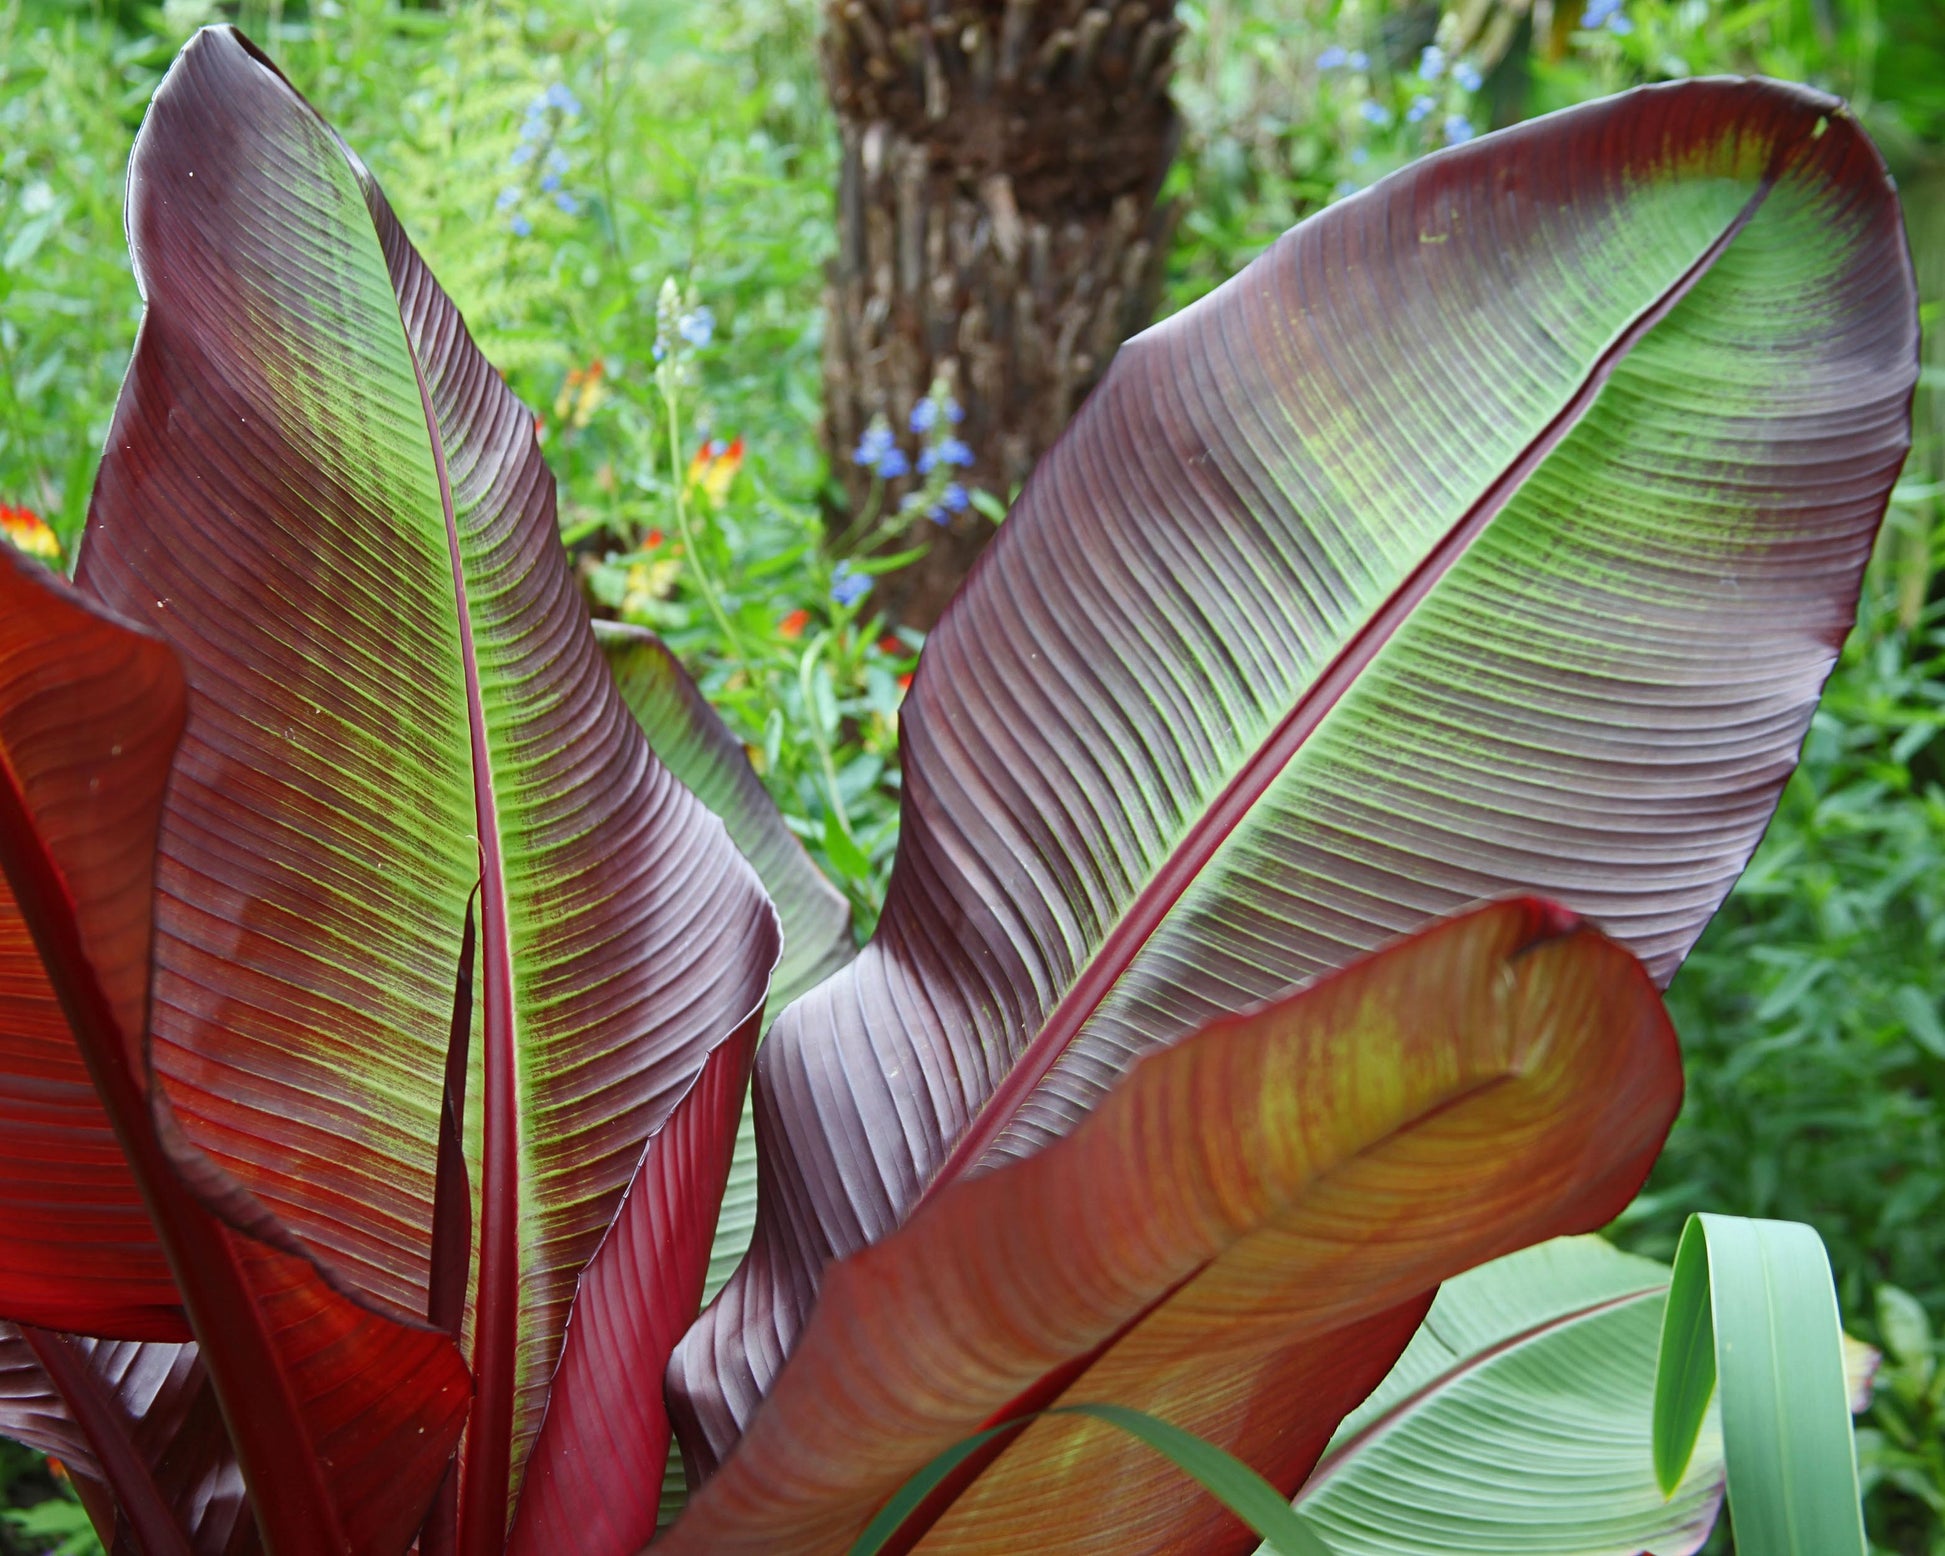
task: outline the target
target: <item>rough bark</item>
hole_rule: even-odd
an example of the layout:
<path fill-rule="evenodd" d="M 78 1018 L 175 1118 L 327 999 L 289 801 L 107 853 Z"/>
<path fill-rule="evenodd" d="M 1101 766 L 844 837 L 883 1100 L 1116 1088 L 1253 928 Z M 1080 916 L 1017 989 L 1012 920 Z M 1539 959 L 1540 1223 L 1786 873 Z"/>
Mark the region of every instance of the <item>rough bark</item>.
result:
<path fill-rule="evenodd" d="M 936 377 L 945 379 L 967 414 L 959 433 L 976 455 L 963 480 L 1005 500 L 1057 435 L 1123 341 L 1153 317 L 1174 211 L 1157 201 L 1178 131 L 1167 88 L 1179 26 L 1169 0 L 832 0 L 827 9 L 823 66 L 843 135 L 837 246 L 826 293 L 824 439 L 847 504 L 833 526 L 841 529 L 868 501 L 872 477 L 851 456 L 873 416 L 883 414 L 910 454 L 909 415 Z M 941 528 L 919 518 L 908 535 L 932 542 L 925 559 L 880 584 L 879 602 L 894 620 L 929 628 L 990 534 L 992 523 L 970 508 Z M 889 506 L 914 486 L 916 477 L 888 482 Z"/>

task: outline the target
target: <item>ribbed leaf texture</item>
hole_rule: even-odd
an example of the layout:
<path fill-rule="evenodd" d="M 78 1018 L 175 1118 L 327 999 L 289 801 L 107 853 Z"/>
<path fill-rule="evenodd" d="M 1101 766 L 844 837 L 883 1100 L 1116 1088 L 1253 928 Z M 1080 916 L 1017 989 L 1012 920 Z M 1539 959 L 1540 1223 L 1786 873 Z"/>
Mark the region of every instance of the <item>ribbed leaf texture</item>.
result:
<path fill-rule="evenodd" d="M 1295 1500 L 1336 1556 L 1690 1556 L 1706 1541 L 1722 1501 L 1723 1457 L 1713 1421 L 1685 1477 L 1666 1498 L 1655 1481 L 1650 1444 L 1657 1339 L 1670 1276 L 1666 1267 L 1616 1250 L 1596 1237 L 1564 1238 L 1507 1256 L 1445 1283 L 1418 1333 L 1383 1384 L 1348 1417 Z"/>
<path fill-rule="evenodd" d="M 835 1267 L 801 1344 L 747 1433 L 666 1537 L 669 1556 L 841 1556 L 883 1502 L 937 1454 L 981 1428 L 1054 1403 L 1107 1403 L 1145 1411 L 1234 1453 L 1287 1495 L 1299 1486 L 1338 1422 L 1389 1371 L 1441 1279 L 1533 1240 L 1602 1224 L 1633 1197 L 1680 1103 L 1680 1056 L 1656 991 L 1638 961 L 1549 904 L 1515 900 L 1445 922 L 1280 1002 L 1220 1022 L 1143 1062 L 1073 1134 L 1030 1158 L 949 1186 L 891 1237 Z M 888 1549 L 973 1556 L 1041 1550 L 1120 1556 L 1223 1556 L 1255 1549 L 1256 1536 L 1223 1508 L 1157 1468 L 1147 1448 L 1096 1420 L 1046 1416 L 973 1456 Z"/>
<path fill-rule="evenodd" d="M 183 1543 L 177 1549 L 200 1556 L 256 1556 L 261 1547 L 213 1390 L 193 1344 L 110 1342 L 41 1332 L 31 1342 L 13 1325 L 0 1325 L 0 1431 L 56 1457 L 83 1488 L 85 1502 L 123 1508 L 147 1502 L 160 1509 Z M 124 1511 L 103 1541 L 116 1556 L 171 1556 L 171 1550 L 149 1549 Z M 56 1386 L 39 1359 L 54 1344 L 66 1348 L 73 1373 L 65 1391 Z M 64 1393 L 90 1396 L 76 1405 L 64 1402 Z"/>
<path fill-rule="evenodd" d="M 524 410 L 476 348 L 363 168 L 271 65 L 229 28 L 192 39 L 158 91 L 131 158 L 128 231 L 147 310 L 98 481 L 78 577 L 81 588 L 170 640 L 187 669 L 191 708 L 162 823 L 152 1047 L 182 1169 L 232 1224 L 284 1242 L 378 1311 L 428 1314 L 441 1115 L 462 930 L 477 882 L 478 957 L 462 1124 L 467 1185 L 446 1200 L 452 1224 L 474 1203 L 462 1344 L 476 1382 L 460 1501 L 461 1549 L 500 1550 L 521 1466 L 538 1429 L 577 1284 L 657 1137 L 721 1045 L 750 1042 L 778 948 L 775 916 L 721 824 L 655 761 L 606 670 L 557 540 L 553 486 Z M 721 1166 L 710 1175 L 646 1174 L 644 1193 L 681 1181 L 689 1197 L 664 1212 L 711 1222 Z M 659 1476 L 661 1441 L 650 1434 L 640 1475 Z M 629 1332 L 662 1333 L 694 1312 L 686 1309 Z M 653 1379 L 662 1357 L 629 1355 L 631 1371 Z M 699 1163 L 728 1155 L 698 1140 Z"/>
<path fill-rule="evenodd" d="M 766 1178 L 752 1255 L 678 1351 L 670 1373 L 686 1453 L 707 1468 L 748 1424 L 812 1307 L 825 1264 L 890 1234 L 929 1191 L 1059 1138 L 1144 1054 L 1474 900 L 1523 889 L 1563 900 L 1669 977 L 1758 840 L 1853 611 L 1859 576 L 1907 443 L 1917 335 L 1910 269 L 1891 181 L 1857 124 L 1834 99 L 1772 82 L 1713 80 L 1642 89 L 1441 152 L 1304 222 L 1230 284 L 1132 342 L 1035 476 L 928 646 L 901 716 L 905 788 L 900 852 L 877 934 L 858 960 L 783 1013 L 763 1047 L 754 1088 Z"/>
<path fill-rule="evenodd" d="M 176 1288 L 139 1191 L 7 879 L 0 874 L 0 1313 L 20 1321 L 134 1339 L 183 1340 L 188 1334 Z M 0 627 L 0 696 L 18 707 L 17 719 L 56 734 L 76 682 L 69 654 L 103 653 L 102 680 L 122 680 L 126 702 L 103 706 L 115 763 L 154 763 L 151 781 L 167 771 L 168 747 L 149 752 L 117 735 L 139 731 L 150 710 L 140 706 L 170 670 L 119 637 L 72 648 L 34 629 L 32 607 L 17 603 L 13 620 Z M 148 861 L 138 855 L 107 861 L 106 892 L 121 900 L 105 952 L 138 974 L 146 961 Z M 122 809 L 143 804 L 142 784 L 119 786 L 113 765 L 97 778 L 108 785 L 101 804 Z M 15 580 L 4 598 L 26 600 L 35 566 L 8 549 L 0 558 Z M 116 991 L 122 1013 L 139 1031 L 142 991 L 138 982 Z M 103 819 L 100 830 L 111 835 L 115 822 Z"/>
<path fill-rule="evenodd" d="M 173 1121 L 147 1080 L 142 1041 L 156 842 L 187 694 L 176 656 L 162 640 L 118 621 L 47 572 L 10 554 L 0 555 L 0 864 L 162 1245 L 215 1386 L 259 1523 L 278 1550 L 296 1556 L 393 1556 L 411 1541 L 459 1434 L 469 1397 L 464 1368 L 452 1342 L 422 1321 L 398 1321 L 359 1305 L 326 1282 L 308 1261 L 226 1229 L 180 1182 L 157 1137 Z M 41 1360 L 77 1420 L 85 1422 L 89 1388 L 71 1388 L 54 1365 L 68 1354 L 59 1348 Z M 141 1506 L 124 1504 L 146 1547 L 168 1548 Z M 273 1242 L 289 1236 L 270 1222 Z"/>
<path fill-rule="evenodd" d="M 647 630 L 619 622 L 596 621 L 593 625 L 624 701 L 636 718 L 658 759 L 724 821 L 731 837 L 758 874 L 780 917 L 784 946 L 772 984 L 769 1007 L 773 1014 L 855 957 L 851 910 L 844 896 L 819 871 L 770 798 L 744 750 L 667 645 Z"/>

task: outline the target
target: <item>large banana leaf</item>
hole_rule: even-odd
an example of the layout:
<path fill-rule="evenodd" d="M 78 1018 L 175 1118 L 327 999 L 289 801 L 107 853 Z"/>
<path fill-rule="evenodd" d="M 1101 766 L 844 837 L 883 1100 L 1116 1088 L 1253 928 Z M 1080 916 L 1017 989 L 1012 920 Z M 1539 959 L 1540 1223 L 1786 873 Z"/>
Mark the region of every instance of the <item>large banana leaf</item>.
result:
<path fill-rule="evenodd" d="M 1758 840 L 1852 613 L 1861 570 L 1908 440 L 1917 333 L 1910 269 L 1891 181 L 1856 122 L 1833 98 L 1769 82 L 1713 80 L 1642 89 L 1444 151 L 1304 222 L 1230 284 L 1132 342 L 1027 486 L 995 543 L 929 641 L 901 719 L 905 783 L 900 851 L 878 931 L 860 958 L 779 1017 L 757 1062 L 756 1112 L 768 1176 L 751 1256 L 684 1343 L 676 1371 L 687 1452 L 707 1466 L 751 1418 L 811 1308 L 824 1264 L 889 1234 L 927 1193 L 1063 1135 L 1145 1053 L 1469 902 L 1517 888 L 1559 898 L 1669 977 Z"/>
<path fill-rule="evenodd" d="M 884 1502 L 935 1456 L 979 1429 L 1052 1404 L 1129 1406 L 1217 1443 L 1289 1495 L 1303 1479 L 1337 1423 L 1386 1373 L 1443 1277 L 1539 1238 L 1598 1225 L 1626 1204 L 1647 1172 L 1680 1102 L 1679 1053 L 1653 984 L 1633 957 L 1547 904 L 1520 901 L 1476 909 L 1255 1013 L 1228 1018 L 1141 1064 L 1074 1133 L 1033 1157 L 949 1186 L 890 1238 L 834 1268 L 802 1342 L 753 1425 L 666 1537 L 669 1556 L 844 1553 Z M 1249 1552 L 1256 1537 L 1220 1505 L 1158 1472 L 1149 1450 L 1095 1419 L 1048 1415 L 979 1451 L 925 1505 L 894 1550 L 986 1556 L 1037 1549 L 1122 1555 Z"/>
<path fill-rule="evenodd" d="M 254 1556 L 261 1548 L 215 1394 L 193 1344 L 113 1342 L 0 1327 L 0 1431 L 58 1458 L 80 1488 L 91 1512 L 99 1505 L 104 1543 L 119 1556 Z"/>
<path fill-rule="evenodd" d="M 169 1123 L 142 1065 L 156 843 L 172 756 L 185 716 L 185 686 L 174 653 L 153 635 L 131 629 L 12 551 L 0 555 L 0 872 L 4 873 L 112 1131 L 142 1196 L 202 1350 L 260 1525 L 281 1556 L 397 1556 L 413 1538 L 459 1434 L 470 1391 L 453 1343 L 422 1320 L 400 1321 L 372 1312 L 330 1286 L 308 1262 L 229 1230 L 185 1190 L 158 1136 Z M 59 1368 L 69 1342 L 55 1335 L 39 1361 L 80 1425 L 97 1422 L 85 1371 Z M 155 1499 L 139 1497 L 123 1510 L 141 1526 Z M 89 1429 L 100 1452 L 114 1435 Z"/>
<path fill-rule="evenodd" d="M 772 983 L 770 1008 L 774 1013 L 830 975 L 856 955 L 848 900 L 819 871 L 800 841 L 792 834 L 738 742 L 667 645 L 646 629 L 618 622 L 596 621 L 593 625 L 620 692 L 658 758 L 717 815 L 760 878 L 781 920 L 783 948 Z"/>
<path fill-rule="evenodd" d="M 1687 1556 L 1706 1541 L 1722 1499 L 1723 1459 L 1713 1422 L 1680 1481 L 1666 1497 L 1656 1482 L 1651 1449 L 1657 1342 L 1669 1279 L 1668 1268 L 1586 1237 L 1561 1239 L 1510 1255 L 1446 1283 L 1398 1364 L 1371 1397 L 1347 1417 L 1295 1501 L 1336 1556 Z"/>
<path fill-rule="evenodd" d="M 629 1190 L 653 1196 L 679 1180 L 691 1196 L 659 1213 L 714 1220 L 710 1174 L 652 1172 L 643 1158 L 725 1043 L 732 1072 L 746 1064 L 778 946 L 775 917 L 719 822 L 654 760 L 608 675 L 557 542 L 553 487 L 525 412 L 477 350 L 363 167 L 271 66 L 231 29 L 208 29 L 191 41 L 158 90 L 130 160 L 128 230 L 146 311 L 95 492 L 78 578 L 82 589 L 163 635 L 183 657 L 191 703 L 161 831 L 151 1044 L 178 1166 L 233 1225 L 272 1236 L 379 1312 L 431 1313 L 434 1237 L 471 1249 L 460 1328 L 475 1382 L 459 1501 L 461 1550 L 500 1550 L 522 1464 L 539 1426 L 577 1283 Z M 477 884 L 478 957 L 465 1084 L 445 1108 L 462 931 Z M 659 1409 L 630 1450 L 658 1475 L 667 1438 Z M 439 1194 L 442 1111 L 461 1143 Z M 695 1289 L 637 1293 L 693 1312 Z M 653 1378 L 661 1358 L 629 1354 L 630 1369 Z M 663 1315 L 620 1336 L 665 1332 Z M 697 1164 L 728 1156 L 699 1140 Z"/>

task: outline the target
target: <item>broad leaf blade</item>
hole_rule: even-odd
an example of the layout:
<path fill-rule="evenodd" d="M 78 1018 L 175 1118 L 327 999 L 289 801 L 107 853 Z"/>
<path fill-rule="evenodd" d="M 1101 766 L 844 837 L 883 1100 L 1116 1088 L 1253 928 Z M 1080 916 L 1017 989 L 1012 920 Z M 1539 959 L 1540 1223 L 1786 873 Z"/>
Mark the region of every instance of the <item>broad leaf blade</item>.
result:
<path fill-rule="evenodd" d="M 708 1201 L 728 1171 L 761 1017 L 753 1011 L 742 1033 L 714 1051 L 692 1089 L 648 1144 L 642 1165 L 603 1244 L 583 1274 L 541 1429 L 530 1458 L 508 1556 L 544 1556 L 570 1549 L 588 1556 L 633 1556 L 655 1534 L 665 1485 L 660 1475 L 642 1472 L 664 1464 L 672 1432 L 660 1392 L 639 1370 L 642 1358 L 666 1358 L 701 1302 L 713 1232 L 708 1217 L 682 1214 L 682 1208 Z"/>
<path fill-rule="evenodd" d="M 1381 1387 L 1345 1421 L 1295 1501 L 1337 1556 L 1449 1556 L 1456 1551 L 1528 1556 L 1687 1556 L 1706 1541 L 1721 1502 L 1723 1473 L 1719 1438 L 1711 1422 L 1703 1450 L 1666 1497 L 1648 1466 L 1655 1350 L 1668 1279 L 1666 1268 L 1585 1237 L 1558 1240 L 1507 1256 L 1444 1283 L 1424 1325 Z"/>
<path fill-rule="evenodd" d="M 1074 1134 L 1033 1157 L 953 1185 L 889 1239 L 834 1268 L 805 1337 L 749 1431 L 667 1537 L 670 1556 L 843 1551 L 912 1472 L 971 1431 L 1046 1404 L 1108 1402 L 1144 1411 L 1215 1443 L 1291 1494 L 1338 1422 L 1390 1370 L 1440 1279 L 1536 1238 L 1603 1223 L 1638 1187 L 1679 1104 L 1675 1039 L 1644 971 L 1622 951 L 1540 903 L 1491 906 L 1428 931 L 1282 1002 L 1220 1023 L 1142 1064 Z M 972 1464 L 980 1472 L 892 1549 L 966 1555 L 1028 1549 L 1211 1556 L 1254 1549 L 1255 1537 L 1227 1512 L 1155 1475 L 1146 1450 L 1096 1422 L 1048 1417 Z"/>
<path fill-rule="evenodd" d="M 815 1297 L 822 1264 L 890 1233 L 926 1192 L 1060 1136 L 1144 1053 L 1479 898 L 1532 889 L 1587 914 L 1668 978 L 1759 838 L 1854 607 L 1858 579 L 1906 444 L 1917 335 L 1909 264 L 1890 180 L 1856 124 L 1832 98 L 1767 82 L 1706 81 L 1643 89 L 1444 151 L 1304 222 L 1232 283 L 1132 342 L 1027 486 L 976 574 L 931 637 L 900 719 L 905 789 L 900 849 L 879 931 L 859 959 L 780 1016 L 757 1063 L 758 1124 L 781 1192 L 766 1199 L 749 1265 L 689 1339 L 683 1386 L 717 1430 L 687 1445 L 706 1464 L 750 1417 Z"/>
<path fill-rule="evenodd" d="M 184 687 L 176 658 L 164 643 L 117 620 L 43 571 L 0 559 L 0 747 L 0 862 L 109 1122 L 143 1196 L 216 1388 L 229 1435 L 248 1480 L 257 1520 L 279 1552 L 389 1556 L 409 1544 L 463 1421 L 469 1391 L 458 1353 L 445 1336 L 369 1312 L 327 1285 L 308 1262 L 230 1232 L 185 1190 L 158 1137 L 174 1121 L 146 1081 L 141 1060 L 155 847 L 164 791 L 184 713 Z"/>
<path fill-rule="evenodd" d="M 731 837 L 758 874 L 781 919 L 784 947 L 772 982 L 769 1009 L 775 1013 L 855 957 L 851 910 L 846 898 L 820 872 L 763 787 L 743 749 L 668 647 L 645 628 L 598 620 L 593 625 L 623 698 L 659 760 L 725 823 Z"/>
<path fill-rule="evenodd" d="M 188 1333 L 173 1280 L 142 1199 L 11 889 L 0 875 L 0 1312 L 20 1321 L 130 1339 L 183 1340 Z M 131 664 L 122 640 L 58 642 L 25 630 L 26 613 L 0 633 L 0 695 L 21 705 L 18 719 L 65 720 L 76 667 L 66 661 L 94 652 L 106 654 L 112 673 L 126 673 L 136 700 L 151 687 L 138 652 Z M 146 915 L 139 913 L 126 931 L 141 934 L 142 945 L 123 952 L 138 969 L 146 952 Z M 123 718 L 132 732 L 141 722 L 133 702 L 103 709 L 106 719 Z M 0 562 L 25 584 L 30 566 L 8 549 Z M 140 989 L 123 990 L 124 1013 L 139 1022 Z M 131 765 L 144 758 L 132 740 L 122 752 Z M 113 768 L 99 777 L 114 784 Z"/>
<path fill-rule="evenodd" d="M 1690 1217 L 1678 1253 L 1655 1393 L 1655 1469 L 1662 1478 L 1687 1460 L 1697 1397 L 1706 1403 L 1705 1373 L 1718 1387 L 1729 1500 L 1738 1551 L 1753 1556 L 1862 1556 L 1866 1550 L 1841 1325 L 1827 1257 L 1815 1230 L 1798 1223 L 1704 1214 Z M 1713 1352 L 1713 1367 L 1704 1368 L 1693 1359 L 1696 1312 L 1702 1319 L 1701 1341 Z"/>
<path fill-rule="evenodd" d="M 461 1490 L 461 1549 L 500 1550 L 577 1285 L 654 1136 L 714 1051 L 761 1005 L 777 946 L 774 916 L 720 824 L 655 761 L 614 689 L 559 547 L 552 486 L 525 412 L 477 350 L 362 167 L 271 66 L 226 28 L 193 39 L 160 89 L 131 160 L 129 234 L 148 309 L 91 510 L 79 581 L 179 647 L 191 687 L 191 714 L 163 828 L 153 1041 L 157 1074 L 182 1128 L 175 1155 L 204 1197 L 239 1227 L 287 1227 L 290 1246 L 378 1309 L 427 1313 L 453 982 L 469 895 L 478 883 L 479 983 L 466 1104 L 467 1174 L 477 1198 L 464 1345 L 477 1383 Z M 711 1216 L 709 1185 L 672 1213 Z"/>
<path fill-rule="evenodd" d="M 0 1430 L 61 1460 L 72 1476 L 103 1486 L 123 1509 L 147 1499 L 159 1504 L 172 1529 L 157 1536 L 153 1524 L 133 1525 L 123 1518 L 120 1545 L 104 1530 L 104 1543 L 115 1549 L 147 1553 L 187 1549 L 199 1556 L 254 1556 L 261 1548 L 215 1395 L 193 1344 L 112 1342 L 42 1334 L 33 1344 L 14 1326 L 0 1326 Z M 50 1342 L 64 1345 L 91 1377 L 84 1386 L 93 1397 L 91 1429 L 85 1430 L 64 1398 L 77 1390 L 56 1388 L 39 1358 Z"/>

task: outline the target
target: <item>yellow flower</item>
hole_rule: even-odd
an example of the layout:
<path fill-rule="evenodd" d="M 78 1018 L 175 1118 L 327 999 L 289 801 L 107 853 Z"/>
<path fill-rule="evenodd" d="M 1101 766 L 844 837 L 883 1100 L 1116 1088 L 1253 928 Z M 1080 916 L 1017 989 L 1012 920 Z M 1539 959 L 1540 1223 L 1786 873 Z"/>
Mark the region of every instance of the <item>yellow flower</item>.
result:
<path fill-rule="evenodd" d="M 29 509 L 0 504 L 0 534 L 25 554 L 56 563 L 61 557 L 61 547 L 53 531 L 40 517 Z"/>
<path fill-rule="evenodd" d="M 697 451 L 688 470 L 687 485 L 691 492 L 700 492 L 713 507 L 720 507 L 744 458 L 744 441 L 739 437 L 732 442 L 726 443 L 718 439 L 707 440 Z"/>

